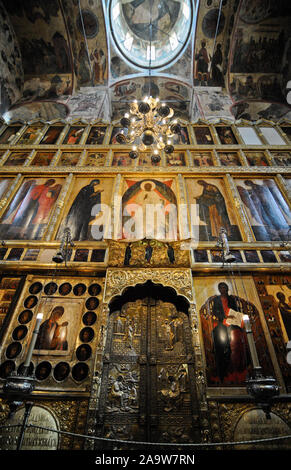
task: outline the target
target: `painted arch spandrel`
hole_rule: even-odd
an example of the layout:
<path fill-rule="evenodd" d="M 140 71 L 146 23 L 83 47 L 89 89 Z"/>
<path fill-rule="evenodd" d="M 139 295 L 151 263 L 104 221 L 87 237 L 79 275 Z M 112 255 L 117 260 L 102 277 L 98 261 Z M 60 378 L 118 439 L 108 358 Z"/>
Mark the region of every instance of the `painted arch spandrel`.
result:
<path fill-rule="evenodd" d="M 71 190 L 57 235 L 57 239 L 60 239 L 66 226 L 70 229 L 73 241 L 79 241 L 102 240 L 107 232 L 106 231 L 110 224 L 111 200 L 114 178 L 101 178 L 97 176 L 89 178 L 77 178 L 74 182 Z"/>
<path fill-rule="evenodd" d="M 249 221 L 257 241 L 284 240 L 288 240 L 288 232 L 291 226 L 291 212 L 290 208 L 273 179 L 236 179 L 237 188 L 244 205 Z"/>
<path fill-rule="evenodd" d="M 262 312 L 253 279 L 249 277 L 227 277 L 222 275 L 197 278 L 193 280 L 196 299 L 197 310 L 200 320 L 200 329 L 203 342 L 206 366 L 206 372 L 208 386 L 229 387 L 236 386 L 245 386 L 245 382 L 252 369 L 251 358 L 242 315 L 248 314 L 250 319 L 259 361 L 265 375 L 274 375 L 273 368 L 267 346 L 261 319 Z"/>
<path fill-rule="evenodd" d="M 222 227 L 226 229 L 229 241 L 240 241 L 241 237 L 232 203 L 228 195 L 223 179 L 219 178 L 189 178 L 185 179 L 188 196 L 188 201 L 191 218 L 192 232 L 197 234 L 197 225 L 199 225 L 199 241 L 209 241 L 216 240 Z"/>
<path fill-rule="evenodd" d="M 1 219 L 0 224 L 0 237 L 4 240 L 10 239 L 11 240 L 37 240 L 41 239 L 44 234 L 52 212 L 61 190 L 64 180 L 63 178 L 35 178 L 31 177 L 25 179 L 16 193 L 8 208 Z"/>

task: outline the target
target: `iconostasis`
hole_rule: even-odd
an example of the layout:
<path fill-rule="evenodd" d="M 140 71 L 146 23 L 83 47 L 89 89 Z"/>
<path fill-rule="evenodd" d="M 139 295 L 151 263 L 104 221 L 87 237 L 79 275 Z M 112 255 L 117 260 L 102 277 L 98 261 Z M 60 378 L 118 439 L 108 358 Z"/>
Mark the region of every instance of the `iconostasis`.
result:
<path fill-rule="evenodd" d="M 53 392 L 59 389 L 86 391 L 92 378 L 96 350 L 103 347 L 100 338 L 102 330 L 100 319 L 107 268 L 186 268 L 192 270 L 207 384 L 208 389 L 244 387 L 250 367 L 250 358 L 242 323 L 238 321 L 236 344 L 230 345 L 236 352 L 236 357 L 220 357 L 215 342 L 221 283 L 226 284 L 234 311 L 249 310 L 260 363 L 266 375 L 275 375 L 283 388 L 290 389 L 290 367 L 286 360 L 286 343 L 291 340 L 289 320 L 291 295 L 288 275 L 278 274 L 281 269 L 289 273 L 291 260 L 289 246 L 291 222 L 290 186 L 291 144 L 290 122 L 279 126 L 269 122 L 232 124 L 228 122 L 184 124 L 174 144 L 176 150 L 171 154 L 160 153 L 160 160 L 153 161 L 149 152 L 140 153 L 136 159 L 130 159 L 128 146 L 117 142 L 116 135 L 122 131 L 118 123 L 109 125 L 79 121 L 70 124 L 61 122 L 16 123 L 2 126 L 0 134 L 0 262 L 4 272 L 0 287 L 0 317 L 2 328 L 0 379 L 4 380 L 10 372 L 21 370 L 38 311 L 44 313 L 41 329 L 43 333 L 33 353 L 31 367 L 36 376 L 38 389 Z M 226 229 L 231 254 L 236 258 L 230 269 L 221 270 L 222 260 L 217 244 L 221 226 Z M 58 268 L 52 259 L 59 247 L 66 226 L 70 229 L 72 243 L 67 252 L 66 265 Z M 148 220 L 147 207 L 149 203 L 164 210 L 165 218 Z M 48 334 L 50 324 L 55 324 L 59 335 Z M 182 243 L 191 239 L 193 243 L 182 249 Z"/>

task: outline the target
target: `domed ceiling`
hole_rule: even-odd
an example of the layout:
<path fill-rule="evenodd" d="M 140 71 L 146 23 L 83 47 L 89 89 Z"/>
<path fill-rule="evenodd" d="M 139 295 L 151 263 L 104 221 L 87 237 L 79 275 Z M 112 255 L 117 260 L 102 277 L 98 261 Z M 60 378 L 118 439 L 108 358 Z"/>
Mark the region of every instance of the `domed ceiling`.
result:
<path fill-rule="evenodd" d="M 130 1 L 114 0 L 110 0 L 109 7 L 109 20 L 113 39 L 116 47 L 127 61 L 136 66 L 146 69 L 151 68 L 155 69 L 164 67 L 170 64 L 181 52 L 186 46 L 191 33 L 193 18 L 192 2 L 188 0 L 181 2 L 174 0 L 147 0 L 143 1 L 137 0 Z"/>
<path fill-rule="evenodd" d="M 160 99 L 169 102 L 180 118 L 193 120 L 223 117 L 229 119 L 244 118 L 254 120 L 264 118 L 273 120 L 290 118 L 290 106 L 287 102 L 287 86 L 291 78 L 291 32 L 290 28 L 291 6 L 283 0 L 196 0 L 3 0 L 0 3 L 0 34 L 1 52 L 0 56 L 1 112 L 5 119 L 25 119 L 29 116 L 40 118 L 73 119 L 77 116 L 86 119 L 118 120 L 133 99 L 143 99 L 145 94 L 159 95 Z"/>

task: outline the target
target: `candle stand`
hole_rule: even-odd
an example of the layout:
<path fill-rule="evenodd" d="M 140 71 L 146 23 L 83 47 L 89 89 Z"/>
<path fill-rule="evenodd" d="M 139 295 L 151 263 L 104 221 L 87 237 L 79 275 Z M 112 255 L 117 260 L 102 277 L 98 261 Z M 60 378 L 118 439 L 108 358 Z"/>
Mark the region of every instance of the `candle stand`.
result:
<path fill-rule="evenodd" d="M 16 373 L 12 373 L 7 379 L 3 387 L 3 391 L 8 400 L 8 403 L 10 411 L 9 417 L 12 417 L 20 406 L 25 405 L 25 411 L 23 420 L 18 438 L 16 450 L 20 450 L 21 448 L 28 420 L 33 406 L 33 402 L 26 399 L 30 396 L 34 389 L 35 385 L 34 377 L 27 375 L 17 375 Z"/>
<path fill-rule="evenodd" d="M 279 395 L 279 387 L 277 383 L 275 378 L 270 376 L 266 377 L 264 375 L 258 359 L 255 343 L 251 326 L 248 315 L 244 315 L 243 318 L 249 347 L 250 351 L 253 369 L 253 377 L 248 379 L 246 382 L 247 391 L 249 395 L 253 397 L 255 402 L 265 412 L 267 420 L 271 418 L 270 416 L 272 401 L 274 397 Z"/>
<path fill-rule="evenodd" d="M 29 367 L 33 351 L 39 331 L 40 324 L 44 314 L 38 313 L 36 321 L 35 328 L 33 332 L 27 355 L 23 369 L 20 373 L 12 372 L 7 378 L 4 384 L 3 389 L 4 396 L 7 398 L 10 411 L 9 417 L 12 417 L 20 406 L 24 404 L 25 408 L 24 416 L 17 444 L 16 450 L 20 450 L 21 448 L 27 423 L 33 406 L 33 402 L 28 400 L 35 388 L 35 377 L 29 374 Z"/>

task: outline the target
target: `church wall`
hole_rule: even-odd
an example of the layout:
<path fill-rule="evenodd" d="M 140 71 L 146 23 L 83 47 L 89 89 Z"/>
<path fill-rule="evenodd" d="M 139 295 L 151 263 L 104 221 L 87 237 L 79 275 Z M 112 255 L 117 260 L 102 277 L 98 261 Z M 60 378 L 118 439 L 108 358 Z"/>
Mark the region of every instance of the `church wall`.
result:
<path fill-rule="evenodd" d="M 18 98 L 18 104 L 25 102 L 31 102 L 35 100 L 50 100 L 64 95 L 66 96 L 71 93 L 74 87 L 74 81 L 71 46 L 66 23 L 59 2 L 53 0 L 49 3 L 42 1 L 37 5 L 19 4 L 16 2 L 3 2 L 4 6 L 11 18 L 12 24 L 18 38 L 22 59 L 22 63 L 24 74 L 24 82 L 23 95 Z M 33 67 L 33 74 L 31 71 L 31 64 Z"/>
<path fill-rule="evenodd" d="M 236 18 L 230 42 L 230 53 L 227 74 L 227 86 L 234 103 L 232 111 L 237 119 L 279 119 L 284 117 L 288 119 L 289 110 L 287 106 L 287 86 L 290 76 L 289 58 L 290 54 L 290 33 L 288 25 L 290 21 L 290 6 L 282 2 L 272 5 L 270 4 L 261 9 L 255 1 L 247 2 L 241 1 L 237 9 Z"/>
<path fill-rule="evenodd" d="M 1 90 L 0 111 L 2 116 L 6 110 L 18 100 L 20 99 L 22 92 L 24 78 L 21 60 L 21 55 L 17 39 L 12 25 L 4 7 L 1 4 L 0 9 L 0 22 L 1 26 L 0 43 L 2 53 L 0 57 L 0 78 Z"/>
<path fill-rule="evenodd" d="M 218 284 L 223 281 L 238 304 L 252 307 L 250 316 L 259 359 L 265 374 L 275 376 L 281 391 L 272 411 L 290 427 L 290 365 L 287 361 L 286 343 L 291 340 L 285 318 L 283 294 L 288 305 L 290 294 L 290 273 L 289 232 L 291 224 L 290 179 L 291 150 L 290 123 L 275 124 L 269 121 L 252 124 L 246 121 L 234 123 L 229 121 L 185 123 L 172 155 L 161 154 L 161 160 L 154 164 L 147 152 L 135 160 L 129 159 L 129 147 L 115 143 L 117 125 L 76 121 L 69 124 L 63 121 L 47 122 L 13 122 L 0 128 L 0 232 L 1 248 L 0 313 L 1 329 L 0 386 L 10 373 L 19 370 L 25 359 L 37 313 L 42 311 L 46 320 L 55 308 L 62 309 L 63 340 L 51 349 L 42 344 L 32 356 L 32 366 L 36 377 L 35 404 L 55 413 L 60 429 L 81 433 L 94 433 L 99 403 L 100 379 L 103 370 L 104 352 L 111 299 L 122 294 L 127 287 L 151 281 L 170 287 L 189 302 L 192 345 L 195 353 L 196 386 L 199 401 L 202 439 L 217 442 L 239 439 L 247 434 L 244 413 L 256 409 L 245 387 L 245 372 L 250 369 L 250 362 L 232 375 L 225 371 L 217 377 L 212 341 L 214 297 L 219 295 Z M 169 220 L 179 220 L 166 245 L 164 235 L 169 226 L 155 221 L 147 229 L 154 239 L 147 243 L 143 234 L 134 232 L 135 225 L 144 221 L 145 201 L 172 208 L 168 212 Z M 231 252 L 237 260 L 230 266 L 223 266 L 217 240 L 221 226 L 226 228 Z M 59 249 L 63 230 L 68 226 L 71 230 L 73 245 L 69 247 L 66 263 L 56 264 L 52 259 Z M 62 437 L 60 449 L 82 449 L 81 441 Z M 3 412 L 1 420 L 6 421 L 7 403 L 2 395 Z M 41 194 L 42 198 L 37 205 L 32 202 Z M 199 211 L 190 207 L 199 203 Z M 191 229 L 195 237 L 190 245 Z"/>

